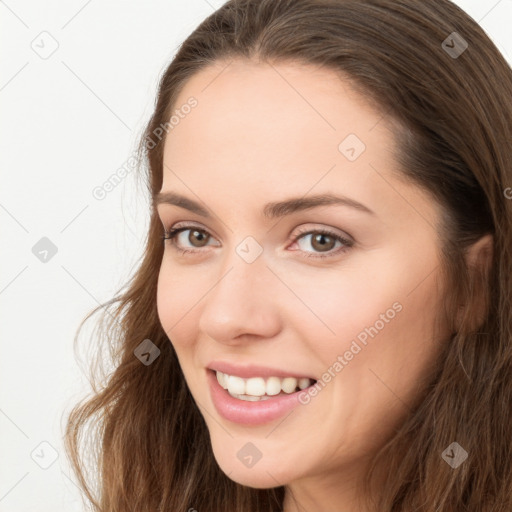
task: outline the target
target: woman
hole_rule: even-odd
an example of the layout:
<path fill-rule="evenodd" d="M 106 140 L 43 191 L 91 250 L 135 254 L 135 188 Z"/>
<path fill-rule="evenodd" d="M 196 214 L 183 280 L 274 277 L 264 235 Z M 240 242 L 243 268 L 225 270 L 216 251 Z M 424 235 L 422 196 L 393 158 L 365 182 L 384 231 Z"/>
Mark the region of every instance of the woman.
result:
<path fill-rule="evenodd" d="M 507 511 L 512 507 L 512 291 L 511 276 L 512 238 L 512 73 L 509 65 L 476 22 L 448 0 L 231 0 L 211 15 L 186 40 L 161 78 L 155 109 L 140 144 L 152 205 L 145 257 L 127 288 L 108 304 L 115 304 L 104 333 L 115 347 L 115 368 L 105 386 L 72 412 L 66 431 L 67 449 L 88 497 L 100 511 L 404 511 Z M 87 485 L 79 454 L 80 430 L 93 419 L 99 428 L 99 488 L 97 497 Z"/>

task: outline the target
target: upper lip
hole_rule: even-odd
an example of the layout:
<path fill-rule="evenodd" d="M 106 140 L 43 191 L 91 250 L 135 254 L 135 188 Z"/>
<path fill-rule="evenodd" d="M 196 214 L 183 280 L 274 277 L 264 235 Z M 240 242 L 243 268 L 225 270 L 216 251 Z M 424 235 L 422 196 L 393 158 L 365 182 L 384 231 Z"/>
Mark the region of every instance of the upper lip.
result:
<path fill-rule="evenodd" d="M 260 377 L 267 378 L 273 376 L 281 378 L 290 377 L 294 377 L 298 379 L 303 378 L 307 378 L 315 380 L 313 377 L 293 371 L 284 370 L 251 364 L 243 365 L 239 365 L 225 361 L 212 361 L 206 367 L 212 370 L 247 379 L 253 377 Z"/>

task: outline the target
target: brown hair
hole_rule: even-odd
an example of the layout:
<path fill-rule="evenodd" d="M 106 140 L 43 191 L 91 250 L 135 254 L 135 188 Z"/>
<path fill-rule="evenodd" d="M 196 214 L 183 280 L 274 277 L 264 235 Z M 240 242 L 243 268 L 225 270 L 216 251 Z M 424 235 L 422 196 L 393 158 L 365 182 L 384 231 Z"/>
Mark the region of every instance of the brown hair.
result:
<path fill-rule="evenodd" d="M 375 495 L 374 511 L 508 511 L 512 509 L 512 203 L 503 193 L 512 183 L 512 69 L 480 26 L 459 7 L 447 0 L 230 0 L 206 19 L 186 39 L 161 78 L 155 108 L 139 145 L 140 156 L 147 163 L 145 181 L 152 196 L 161 190 L 164 136 L 153 141 L 168 120 L 178 94 L 191 76 L 212 63 L 236 59 L 258 59 L 269 63 L 290 61 L 323 66 L 340 73 L 388 118 L 396 121 L 397 159 L 401 178 L 428 190 L 443 207 L 443 226 L 439 234 L 443 250 L 443 270 L 447 285 L 444 316 L 453 324 L 452 337 L 444 346 L 426 394 L 373 460 L 365 485 L 370 485 L 374 468 L 386 466 L 387 482 Z M 100 389 L 92 382 L 94 394 L 75 406 L 70 414 L 65 433 L 66 450 L 85 493 L 98 512 L 149 511 L 281 511 L 285 488 L 255 489 L 233 482 L 220 470 L 214 458 L 206 424 L 189 391 L 171 343 L 160 325 L 156 307 L 157 278 L 163 252 L 161 223 L 153 207 L 142 261 L 123 291 L 106 304 L 93 310 L 80 325 L 102 307 L 101 336 L 114 368 Z M 487 233 L 493 236 L 491 266 L 466 266 L 467 247 Z M 94 434 L 91 451 L 99 460 L 93 468 L 99 488 L 95 491 L 86 482 L 85 465 L 78 452 L 88 422 Z M 137 346 L 148 337 L 160 349 L 160 356 L 148 367 L 133 355 Z M 468 452 L 468 459 L 454 470 L 440 456 L 454 440 Z M 454 31 L 469 44 L 460 55 L 450 54 L 449 48 L 462 48 Z"/>

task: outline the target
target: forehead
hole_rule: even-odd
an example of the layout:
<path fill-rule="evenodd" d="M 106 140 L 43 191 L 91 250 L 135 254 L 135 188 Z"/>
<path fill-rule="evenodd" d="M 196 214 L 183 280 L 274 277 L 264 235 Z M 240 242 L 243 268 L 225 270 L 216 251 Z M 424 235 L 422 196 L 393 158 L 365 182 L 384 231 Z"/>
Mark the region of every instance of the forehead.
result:
<path fill-rule="evenodd" d="M 294 63 L 274 64 L 235 60 L 218 62 L 193 75 L 177 97 L 173 112 L 179 114 L 180 121 L 167 134 L 164 151 L 164 176 L 162 189 L 196 194 L 204 200 L 216 197 L 239 206 L 291 196 L 302 196 L 308 193 L 338 192 L 351 196 L 384 214 L 393 215 L 399 207 L 412 209 L 399 197 L 393 177 L 398 173 L 393 156 L 396 140 L 392 121 L 378 111 L 339 74 L 329 69 Z M 192 109 L 179 110 L 193 96 L 198 104 Z M 421 194 L 421 190 L 410 190 L 410 194 Z"/>
<path fill-rule="evenodd" d="M 324 149 L 331 149 L 328 154 L 337 154 L 339 142 L 351 133 L 369 141 L 371 131 L 379 124 L 381 129 L 376 131 L 371 138 L 377 138 L 388 145 L 392 143 L 393 136 L 381 114 L 372 108 L 364 98 L 352 89 L 350 83 L 332 70 L 295 63 L 274 64 L 235 60 L 216 63 L 193 75 L 175 101 L 175 111 L 185 104 L 190 96 L 195 96 L 198 106 L 172 130 L 168 140 L 170 146 L 183 142 L 182 137 L 194 142 L 201 140 L 203 144 L 215 143 L 220 151 L 228 146 L 231 151 L 248 151 L 252 148 L 279 157 L 279 148 L 287 148 L 288 144 L 295 144 L 307 137 L 315 144 L 323 142 Z M 295 152 L 304 152 L 308 147 L 295 147 Z M 382 141 L 384 135 L 388 140 Z"/>

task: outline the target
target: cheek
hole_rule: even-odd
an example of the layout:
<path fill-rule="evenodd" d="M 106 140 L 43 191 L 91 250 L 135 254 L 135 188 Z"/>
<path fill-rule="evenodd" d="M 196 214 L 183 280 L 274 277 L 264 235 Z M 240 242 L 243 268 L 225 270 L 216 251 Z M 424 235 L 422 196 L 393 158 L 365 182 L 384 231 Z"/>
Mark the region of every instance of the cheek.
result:
<path fill-rule="evenodd" d="M 280 312 L 294 322 L 296 327 L 326 368 L 332 366 L 339 356 L 346 355 L 352 369 L 373 364 L 386 365 L 393 368 L 410 360 L 418 371 L 418 361 L 425 361 L 425 357 L 418 357 L 420 353 L 428 357 L 428 351 L 432 348 L 433 324 L 439 307 L 435 273 L 425 279 L 425 272 L 421 273 L 415 263 L 389 258 L 394 264 L 383 257 L 381 266 L 374 263 L 355 268 L 345 268 L 339 272 L 317 272 L 315 276 L 290 276 L 287 283 L 299 299 L 291 295 Z"/>
<path fill-rule="evenodd" d="M 181 272 L 175 269 L 171 269 L 163 262 L 159 274 L 157 290 L 157 310 L 161 325 L 174 346 L 178 349 L 182 346 L 187 345 L 192 334 L 190 326 L 198 323 L 195 322 L 193 306 L 197 303 L 201 296 L 198 291 L 201 289 L 199 283 L 195 283 L 193 279 L 195 274 L 191 273 Z"/>
<path fill-rule="evenodd" d="M 288 293 L 288 298 L 282 296 L 284 306 L 287 310 L 285 314 L 299 322 L 309 335 L 308 339 L 320 338 L 325 341 L 339 342 L 344 339 L 350 339 L 365 328 L 380 319 L 379 315 L 389 310 L 388 316 L 394 317 L 395 311 L 393 304 L 402 299 L 403 295 L 397 285 L 395 276 L 374 272 L 363 271 L 364 265 L 357 268 L 343 268 L 339 272 L 326 269 L 321 271 L 297 274 L 288 276 L 287 284 L 294 294 Z"/>

